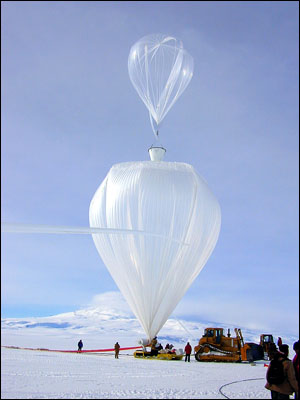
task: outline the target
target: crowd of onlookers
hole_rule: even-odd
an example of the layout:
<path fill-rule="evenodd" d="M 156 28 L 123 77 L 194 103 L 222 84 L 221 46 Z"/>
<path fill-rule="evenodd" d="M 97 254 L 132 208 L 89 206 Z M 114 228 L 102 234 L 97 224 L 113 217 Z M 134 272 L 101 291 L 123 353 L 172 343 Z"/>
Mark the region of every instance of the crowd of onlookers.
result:
<path fill-rule="evenodd" d="M 282 344 L 281 338 L 278 338 L 278 349 L 272 353 L 266 376 L 267 382 L 265 387 L 271 391 L 271 399 L 280 399 L 284 400 L 289 398 L 294 392 L 294 398 L 298 400 L 299 392 L 299 340 L 294 343 L 293 349 L 296 353 L 292 361 L 288 358 L 289 352 L 289 346 L 286 344 Z"/>

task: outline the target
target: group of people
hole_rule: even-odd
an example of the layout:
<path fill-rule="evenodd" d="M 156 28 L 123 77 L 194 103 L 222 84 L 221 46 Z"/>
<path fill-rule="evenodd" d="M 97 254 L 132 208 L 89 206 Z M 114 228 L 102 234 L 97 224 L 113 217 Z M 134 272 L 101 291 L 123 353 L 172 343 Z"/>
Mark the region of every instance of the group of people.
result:
<path fill-rule="evenodd" d="M 157 337 L 156 337 L 151 341 L 150 345 L 151 347 L 151 351 L 153 355 L 157 355 L 158 351 L 160 353 L 170 354 L 174 352 L 175 352 L 174 346 L 171 344 L 167 343 L 164 349 L 160 342 L 159 344 L 157 341 Z"/>
<path fill-rule="evenodd" d="M 155 356 L 159 353 L 157 352 L 169 354 L 176 352 L 173 345 L 168 343 L 166 345 L 164 350 L 162 346 L 157 340 L 157 336 L 155 336 L 152 340 L 150 344 L 151 349 L 150 356 Z M 184 352 L 185 352 L 185 363 L 186 361 L 190 362 L 190 356 L 192 352 L 192 348 L 189 342 L 187 342 Z"/>
<path fill-rule="evenodd" d="M 174 346 L 171 344 L 167 343 L 164 350 L 161 344 L 157 342 L 157 337 L 156 337 L 154 338 L 153 338 L 150 345 L 151 345 L 151 355 L 157 355 L 159 351 L 163 351 L 166 353 L 171 353 L 175 351 Z M 192 348 L 189 341 L 185 347 L 185 361 L 191 362 L 190 361 L 190 356 L 192 352 Z M 115 356 L 116 359 L 118 359 L 120 349 L 120 345 L 117 341 L 114 346 Z M 78 343 L 78 352 L 81 352 L 83 347 L 83 343 L 81 339 Z"/>
<path fill-rule="evenodd" d="M 288 358 L 289 352 L 289 346 L 286 344 L 282 344 L 281 338 L 278 339 L 279 351 L 277 351 L 273 354 L 269 364 L 266 376 L 267 381 L 265 388 L 271 391 L 271 399 L 281 399 L 283 400 L 291 398 L 289 396 L 294 393 L 295 399 L 298 399 L 299 393 L 299 340 L 294 343 L 293 349 L 296 353 L 292 361 Z"/>
<path fill-rule="evenodd" d="M 282 344 L 282 339 L 278 337 L 278 344 L 279 350 L 273 353 L 266 375 L 267 381 L 265 388 L 271 391 L 271 399 L 280 399 L 282 400 L 289 399 L 289 396 L 295 393 L 295 399 L 298 399 L 300 374 L 299 376 L 299 340 L 294 343 L 293 349 L 296 353 L 292 361 L 288 358 L 289 352 L 289 346 L 286 344 Z M 169 344 L 166 345 L 164 350 L 160 343 L 157 342 L 157 337 L 152 339 L 150 344 L 151 348 L 151 355 L 156 355 L 162 350 L 168 353 L 174 351 L 174 346 Z M 184 349 L 185 355 L 185 362 L 190 362 L 190 356 L 192 352 L 192 347 L 188 341 Z M 278 365 L 282 365 L 282 381 L 279 381 L 279 377 L 275 379 L 272 373 L 276 368 L 279 369 Z M 120 349 L 120 345 L 117 341 L 114 346 L 115 358 L 118 359 Z M 83 347 L 83 343 L 81 339 L 78 343 L 78 352 L 81 352 Z"/>
<path fill-rule="evenodd" d="M 158 344 L 157 337 L 156 335 L 151 341 L 149 345 L 151 348 L 150 356 L 157 356 L 158 353 L 171 354 L 176 352 L 176 351 L 173 345 L 168 343 L 166 345 L 164 349 L 160 342 Z"/>

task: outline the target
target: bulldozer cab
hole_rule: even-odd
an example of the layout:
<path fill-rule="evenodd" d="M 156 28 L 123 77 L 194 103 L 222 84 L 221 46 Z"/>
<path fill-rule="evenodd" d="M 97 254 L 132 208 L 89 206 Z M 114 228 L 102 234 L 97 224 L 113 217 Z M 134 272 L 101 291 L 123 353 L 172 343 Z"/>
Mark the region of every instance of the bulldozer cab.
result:
<path fill-rule="evenodd" d="M 274 335 L 268 334 L 262 334 L 260 337 L 260 341 L 261 343 L 259 344 L 263 345 L 265 343 L 274 343 L 273 336 Z"/>
<path fill-rule="evenodd" d="M 204 331 L 204 335 L 201 337 L 206 338 L 211 338 L 209 341 L 213 343 L 220 344 L 221 340 L 221 338 L 223 335 L 223 329 L 221 328 L 206 328 Z"/>
<path fill-rule="evenodd" d="M 266 353 L 267 354 L 269 359 L 271 359 L 273 358 L 273 354 L 276 353 L 277 349 L 276 344 L 275 344 L 273 339 L 273 335 L 269 334 L 264 334 L 260 335 L 260 345 L 262 346 L 264 353 Z"/>

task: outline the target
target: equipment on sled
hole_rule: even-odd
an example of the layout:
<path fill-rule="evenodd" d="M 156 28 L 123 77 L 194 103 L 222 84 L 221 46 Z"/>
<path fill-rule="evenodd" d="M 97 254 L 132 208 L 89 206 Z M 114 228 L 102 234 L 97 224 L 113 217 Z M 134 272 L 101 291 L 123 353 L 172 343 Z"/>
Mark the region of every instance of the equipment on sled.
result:
<path fill-rule="evenodd" d="M 184 354 L 182 349 L 176 350 L 174 348 L 169 350 L 163 349 L 161 345 L 157 342 L 155 337 L 149 344 L 149 341 L 145 339 L 140 339 L 139 344 L 143 346 L 143 350 L 138 350 L 134 352 L 134 357 L 137 358 L 158 359 L 159 360 L 182 360 Z M 151 351 L 147 351 L 145 347 L 151 347 Z M 153 344 L 153 340 L 156 345 L 154 348 Z"/>
<path fill-rule="evenodd" d="M 184 356 L 183 352 L 181 353 L 172 352 L 168 353 L 159 353 L 158 351 L 157 355 L 152 355 L 152 353 L 148 351 L 138 350 L 134 352 L 134 357 L 137 358 L 157 359 L 160 360 L 182 360 L 183 356 Z"/>

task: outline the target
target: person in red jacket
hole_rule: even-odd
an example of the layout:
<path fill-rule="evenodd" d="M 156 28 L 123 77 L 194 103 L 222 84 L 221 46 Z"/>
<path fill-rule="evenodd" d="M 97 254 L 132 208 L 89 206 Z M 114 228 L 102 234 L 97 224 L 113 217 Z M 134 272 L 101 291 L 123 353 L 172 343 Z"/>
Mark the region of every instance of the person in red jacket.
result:
<path fill-rule="evenodd" d="M 192 351 L 192 348 L 189 342 L 187 342 L 187 345 L 185 347 L 185 363 L 186 361 L 190 362 L 190 355 Z"/>

